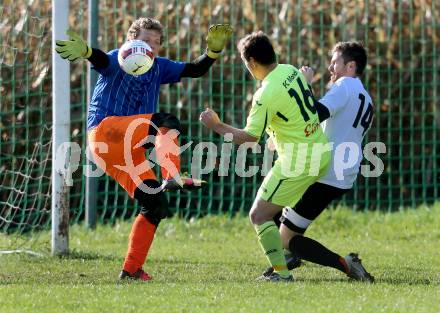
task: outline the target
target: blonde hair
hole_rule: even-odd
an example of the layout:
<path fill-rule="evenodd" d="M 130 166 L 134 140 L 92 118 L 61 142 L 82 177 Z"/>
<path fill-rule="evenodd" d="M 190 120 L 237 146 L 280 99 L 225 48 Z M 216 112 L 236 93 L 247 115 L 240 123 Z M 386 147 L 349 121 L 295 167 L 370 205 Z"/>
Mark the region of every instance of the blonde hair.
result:
<path fill-rule="evenodd" d="M 137 38 L 142 28 L 143 29 L 150 30 L 154 30 L 158 32 L 160 35 L 160 42 L 162 45 L 163 41 L 163 27 L 161 23 L 157 20 L 152 18 L 147 18 L 143 17 L 134 21 L 129 28 L 127 32 L 127 37 L 126 35 L 127 40 L 132 40 Z"/>

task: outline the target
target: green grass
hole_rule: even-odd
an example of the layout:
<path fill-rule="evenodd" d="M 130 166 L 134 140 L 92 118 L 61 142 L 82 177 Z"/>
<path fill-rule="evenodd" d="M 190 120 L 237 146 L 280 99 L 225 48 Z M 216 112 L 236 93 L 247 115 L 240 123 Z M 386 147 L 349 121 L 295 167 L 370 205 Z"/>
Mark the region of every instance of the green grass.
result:
<path fill-rule="evenodd" d="M 256 239 L 255 232 L 246 218 L 210 217 L 188 222 L 176 219 L 164 221 L 161 225 L 145 268 L 154 276 L 154 281 L 147 283 L 118 283 L 116 277 L 121 268 L 131 223 L 122 222 L 113 227 L 101 225 L 96 231 L 85 231 L 82 225 L 71 228 L 70 240 L 71 256 L 66 258 L 36 257 L 25 254 L 0 255 L 0 312 L 219 312 L 436 312 L 440 312 L 440 205 L 433 208 L 421 208 L 389 214 L 377 212 L 359 213 L 344 209 L 325 212 L 309 229 L 307 234 L 343 255 L 351 251 L 360 252 L 366 268 L 376 277 L 377 283 L 371 285 L 348 281 L 344 275 L 333 269 L 320 267 L 309 263 L 294 271 L 296 282 L 289 284 L 258 283 L 253 280 L 267 265 Z M 44 233 L 33 250 L 47 251 L 49 244 L 49 233 Z M 15 238 L 0 235 L 0 247 L 8 247 Z"/>

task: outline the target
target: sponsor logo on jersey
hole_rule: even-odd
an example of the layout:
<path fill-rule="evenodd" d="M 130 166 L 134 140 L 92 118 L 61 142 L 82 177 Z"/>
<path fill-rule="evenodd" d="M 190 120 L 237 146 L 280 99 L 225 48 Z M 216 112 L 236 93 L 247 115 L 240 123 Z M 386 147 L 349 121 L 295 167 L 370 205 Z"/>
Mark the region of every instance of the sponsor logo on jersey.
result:
<path fill-rule="evenodd" d="M 282 83 L 285 88 L 289 88 L 287 87 L 293 82 L 296 77 L 298 73 L 299 72 L 295 71 L 287 77 L 283 82 L 284 83 Z"/>
<path fill-rule="evenodd" d="M 304 132 L 307 138 L 308 137 L 316 132 L 316 131 L 320 126 L 321 125 L 317 122 L 314 123 L 308 123 L 305 128 L 304 131 Z"/>

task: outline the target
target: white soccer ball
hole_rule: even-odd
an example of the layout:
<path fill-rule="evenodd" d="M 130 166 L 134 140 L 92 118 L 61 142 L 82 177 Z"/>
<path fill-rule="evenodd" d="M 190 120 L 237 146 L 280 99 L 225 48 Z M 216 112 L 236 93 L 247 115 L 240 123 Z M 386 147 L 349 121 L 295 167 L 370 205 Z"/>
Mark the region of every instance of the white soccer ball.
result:
<path fill-rule="evenodd" d="M 122 45 L 118 52 L 118 61 L 120 66 L 122 70 L 131 75 L 139 76 L 145 73 L 153 66 L 154 60 L 154 56 L 153 52 L 151 48 L 148 44 L 141 40 L 129 40 Z"/>

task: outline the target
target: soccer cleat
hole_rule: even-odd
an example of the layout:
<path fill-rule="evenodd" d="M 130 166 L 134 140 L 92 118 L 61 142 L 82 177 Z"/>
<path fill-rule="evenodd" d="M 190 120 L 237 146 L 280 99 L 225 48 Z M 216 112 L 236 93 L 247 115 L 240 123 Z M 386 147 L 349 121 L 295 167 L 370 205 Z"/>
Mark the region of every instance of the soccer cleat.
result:
<path fill-rule="evenodd" d="M 300 267 L 302 264 L 301 259 L 292 253 L 290 253 L 285 255 L 286 264 L 289 271 L 296 268 Z M 269 267 L 263 272 L 262 276 L 270 276 L 274 271 L 273 267 Z"/>
<path fill-rule="evenodd" d="M 293 276 L 291 275 L 290 275 L 286 278 L 283 277 L 279 275 L 280 274 L 276 272 L 272 272 L 270 275 L 266 276 L 263 275 L 258 277 L 256 280 L 258 281 L 277 282 L 293 282 L 294 280 Z"/>
<path fill-rule="evenodd" d="M 180 176 L 180 181 L 173 178 L 171 179 L 163 180 L 162 187 L 164 191 L 185 190 L 190 191 L 198 189 L 202 187 L 208 183 L 206 181 L 192 178 L 184 174 L 184 175 Z"/>
<path fill-rule="evenodd" d="M 144 269 L 138 269 L 134 274 L 130 274 L 130 273 L 124 270 L 123 269 L 119 275 L 119 278 L 120 280 L 131 279 L 135 280 L 148 281 L 152 280 L 152 277 L 147 273 L 142 270 Z"/>
<path fill-rule="evenodd" d="M 361 258 L 360 260 L 357 253 L 351 253 L 344 257 L 344 258 L 346 262 L 349 269 L 349 274 L 348 272 L 347 276 L 355 280 L 373 283 L 374 281 L 374 277 L 368 273 L 361 263 Z"/>

